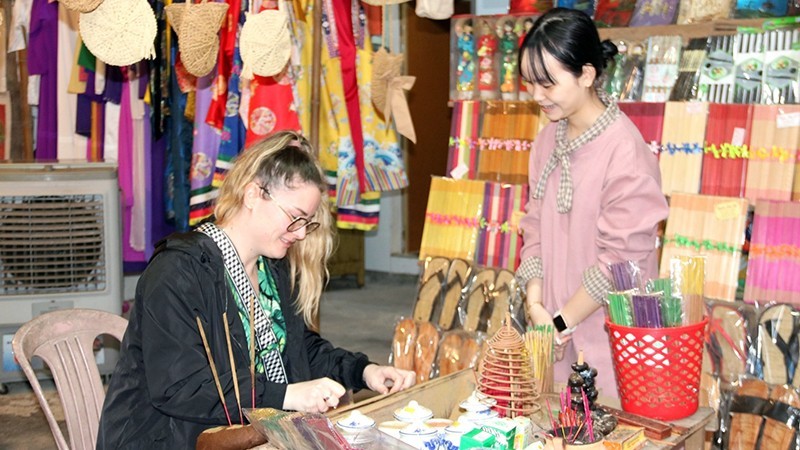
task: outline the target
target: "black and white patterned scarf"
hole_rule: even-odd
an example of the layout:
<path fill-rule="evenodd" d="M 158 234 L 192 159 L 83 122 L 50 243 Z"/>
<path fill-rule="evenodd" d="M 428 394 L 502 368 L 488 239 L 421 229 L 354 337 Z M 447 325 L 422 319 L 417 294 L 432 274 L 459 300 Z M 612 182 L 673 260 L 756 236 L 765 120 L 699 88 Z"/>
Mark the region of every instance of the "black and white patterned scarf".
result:
<path fill-rule="evenodd" d="M 566 213 L 570 211 L 572 206 L 573 186 L 570 167 L 570 156 L 574 151 L 595 139 L 615 121 L 619 115 L 619 106 L 599 89 L 598 94 L 601 100 L 607 107 L 598 119 L 585 131 L 578 137 L 571 141 L 566 140 L 568 120 L 564 118 L 557 123 L 556 134 L 556 147 L 547 161 L 533 193 L 533 198 L 538 199 L 543 197 L 546 181 L 553 170 L 560 164 L 561 172 L 557 194 L 557 209 L 559 213 Z"/>
<path fill-rule="evenodd" d="M 253 298 L 256 294 L 248 278 L 241 260 L 235 248 L 227 235 L 213 223 L 208 222 L 198 227 L 197 231 L 207 235 L 212 238 L 222 252 L 225 268 L 238 293 L 238 299 L 242 304 L 245 311 L 249 311 L 249 307 L 246 303 L 247 299 Z M 270 319 L 261 306 L 260 302 L 256 301 L 254 324 L 251 339 L 255 339 L 260 351 L 274 346 L 275 350 L 267 353 L 263 362 L 266 375 L 271 382 L 278 383 L 286 383 L 287 379 L 280 353 L 276 344 L 277 340 L 272 328 Z"/>

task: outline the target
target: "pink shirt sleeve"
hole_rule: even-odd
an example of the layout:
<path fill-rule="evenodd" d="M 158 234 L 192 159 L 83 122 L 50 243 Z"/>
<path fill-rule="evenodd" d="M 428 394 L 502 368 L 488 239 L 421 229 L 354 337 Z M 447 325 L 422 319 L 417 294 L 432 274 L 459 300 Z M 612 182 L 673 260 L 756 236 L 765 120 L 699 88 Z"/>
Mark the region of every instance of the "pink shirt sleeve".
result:
<path fill-rule="evenodd" d="M 598 268 L 609 278 L 608 264 L 626 261 L 635 261 L 648 277 L 656 275 L 657 263 L 654 257 L 655 239 L 658 223 L 668 216 L 668 206 L 661 189 L 660 174 L 657 158 L 638 144 L 646 145 L 633 140 L 621 141 L 609 166 L 606 181 L 602 189 L 600 214 L 597 225 L 598 229 Z"/>

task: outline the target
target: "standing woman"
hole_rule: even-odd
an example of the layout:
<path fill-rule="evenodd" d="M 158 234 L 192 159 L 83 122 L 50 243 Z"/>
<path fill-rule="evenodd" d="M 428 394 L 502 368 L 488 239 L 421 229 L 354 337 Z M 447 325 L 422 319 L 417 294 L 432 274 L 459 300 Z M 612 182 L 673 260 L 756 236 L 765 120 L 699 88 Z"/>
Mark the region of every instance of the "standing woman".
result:
<path fill-rule="evenodd" d="M 186 234 L 170 236 L 159 244 L 138 285 L 129 325 L 121 345 L 121 354 L 109 386 L 102 413 L 97 449 L 193 449 L 198 435 L 207 428 L 240 421 L 240 408 L 265 407 L 306 412 L 323 412 L 337 405 L 346 388 L 369 388 L 380 393 L 400 391 L 414 384 L 415 373 L 370 363 L 366 355 L 336 348 L 310 328 L 327 277 L 326 263 L 332 251 L 332 222 L 322 172 L 306 139 L 293 132 L 279 132 L 242 153 L 221 187 L 215 210 L 215 219 Z M 216 384 L 206 352 L 211 352 L 221 389 Z M 255 355 L 255 377 L 251 377 L 251 344 Z M 225 411 L 218 390 L 224 394 Z"/>
<path fill-rule="evenodd" d="M 555 379 L 565 381 L 579 350 L 583 350 L 588 363 L 598 369 L 597 384 L 607 396 L 617 395 L 610 349 L 604 326 L 603 306 L 607 292 L 612 288 L 608 264 L 632 260 L 638 264 L 644 278 L 657 276 L 657 225 L 667 216 L 668 208 L 660 187 L 660 173 L 656 157 L 652 154 L 635 126 L 602 91 L 600 80 L 607 62 L 617 53 L 616 47 L 608 40 L 601 42 L 594 24 L 584 12 L 556 7 L 540 17 L 525 37 L 520 49 L 521 75 L 529 83 L 528 91 L 551 122 L 536 137 L 529 164 L 530 201 L 521 224 L 523 235 L 522 263 L 517 271 L 518 282 L 525 290 L 528 315 L 536 325 L 553 324 L 557 329 Z"/>

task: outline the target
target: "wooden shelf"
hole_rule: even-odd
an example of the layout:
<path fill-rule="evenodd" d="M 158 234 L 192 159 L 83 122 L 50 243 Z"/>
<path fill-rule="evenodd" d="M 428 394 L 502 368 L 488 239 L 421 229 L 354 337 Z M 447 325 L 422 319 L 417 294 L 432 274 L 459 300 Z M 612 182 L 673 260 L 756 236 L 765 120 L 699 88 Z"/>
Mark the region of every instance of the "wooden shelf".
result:
<path fill-rule="evenodd" d="M 642 42 L 651 36 L 664 35 L 681 35 L 684 39 L 699 38 L 714 35 L 727 35 L 736 34 L 738 27 L 756 27 L 760 28 L 766 19 L 728 19 L 696 24 L 631 27 L 611 28 L 599 28 L 600 39 L 622 40 Z"/>

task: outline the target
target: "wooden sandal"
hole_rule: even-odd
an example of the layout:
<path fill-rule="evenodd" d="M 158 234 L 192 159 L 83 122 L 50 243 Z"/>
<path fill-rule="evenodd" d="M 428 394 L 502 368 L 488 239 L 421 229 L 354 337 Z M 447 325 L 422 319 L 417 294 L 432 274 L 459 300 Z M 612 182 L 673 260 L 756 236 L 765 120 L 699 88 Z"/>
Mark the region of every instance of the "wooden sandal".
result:
<path fill-rule="evenodd" d="M 414 355 L 414 369 L 416 373 L 416 379 L 417 383 L 421 383 L 432 378 L 433 363 L 436 357 L 440 339 L 440 333 L 436 326 L 430 322 L 420 322 L 417 327 L 417 332 L 416 347 Z"/>
<path fill-rule="evenodd" d="M 502 326 L 505 319 L 508 314 L 514 315 L 513 307 L 517 286 L 514 272 L 504 269 L 500 269 L 497 274 L 494 288 L 491 292 L 492 302 L 490 306 L 491 312 L 486 329 L 486 333 L 490 336 L 494 335 Z"/>
<path fill-rule="evenodd" d="M 472 266 L 468 261 L 461 259 L 452 259 L 447 275 L 446 286 L 444 290 L 444 302 L 439 316 L 438 323 L 442 330 L 446 331 L 453 328 L 459 305 L 462 303 L 462 299 L 468 287 L 472 272 Z"/>
<path fill-rule="evenodd" d="M 789 386 L 774 386 L 770 398 L 773 402 L 772 410 L 766 415 L 763 427 L 760 448 L 772 450 L 790 450 L 795 448 L 795 430 L 793 426 L 797 426 L 797 422 L 798 418 L 797 413 L 800 408 L 800 397 L 796 391 Z"/>
<path fill-rule="evenodd" d="M 783 304 L 776 304 L 766 308 L 759 317 L 759 340 L 762 349 L 761 358 L 763 362 L 763 380 L 772 385 L 784 385 L 792 381 L 794 374 L 794 368 L 797 358 L 792 352 L 790 344 L 797 334 L 797 311 L 789 305 Z"/>
<path fill-rule="evenodd" d="M 446 278 L 446 275 L 450 265 L 450 260 L 442 257 L 427 257 L 424 262 L 423 270 L 420 280 L 420 286 L 412 315 L 413 319 L 419 321 L 429 321 L 433 313 L 434 309 L 440 303 Z"/>
<path fill-rule="evenodd" d="M 745 318 L 735 306 L 719 304 L 714 304 L 710 311 L 708 335 L 710 340 L 710 345 L 709 349 L 716 357 L 717 366 L 716 371 L 721 380 L 727 383 L 732 383 L 738 380 L 741 375 L 745 374 L 748 353 L 747 328 Z"/>
<path fill-rule="evenodd" d="M 763 419 L 762 415 L 768 409 L 770 388 L 768 384 L 761 380 L 746 379 L 737 390 L 731 405 L 731 420 L 729 442 L 738 450 L 754 450 L 758 448 L 758 442 L 761 432 L 761 428 Z"/>
<path fill-rule="evenodd" d="M 486 268 L 478 271 L 475 275 L 471 283 L 465 304 L 465 316 L 463 322 L 463 329 L 467 331 L 477 331 L 483 319 L 486 320 L 485 314 L 491 301 L 491 295 L 496 279 L 496 271 L 491 268 Z"/>

